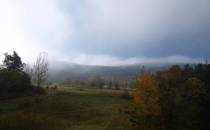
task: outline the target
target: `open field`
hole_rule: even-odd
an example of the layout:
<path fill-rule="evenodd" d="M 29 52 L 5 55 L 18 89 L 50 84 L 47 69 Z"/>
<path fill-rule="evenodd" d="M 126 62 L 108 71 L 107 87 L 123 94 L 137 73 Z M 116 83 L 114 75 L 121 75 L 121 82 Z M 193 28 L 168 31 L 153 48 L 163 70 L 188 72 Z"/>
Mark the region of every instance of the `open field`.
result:
<path fill-rule="evenodd" d="M 0 129 L 11 129 L 18 128 L 28 130 L 31 128 L 31 130 L 54 130 L 65 130 L 63 129 L 72 130 L 125 130 L 130 130 L 130 124 L 125 114 L 121 110 L 129 106 L 130 101 L 121 97 L 123 91 L 117 90 L 107 90 L 95 89 L 72 87 L 63 87 L 59 86 L 57 90 L 53 90 L 49 89 L 49 94 L 45 96 L 33 97 L 26 97 L 12 100 L 0 101 Z"/>

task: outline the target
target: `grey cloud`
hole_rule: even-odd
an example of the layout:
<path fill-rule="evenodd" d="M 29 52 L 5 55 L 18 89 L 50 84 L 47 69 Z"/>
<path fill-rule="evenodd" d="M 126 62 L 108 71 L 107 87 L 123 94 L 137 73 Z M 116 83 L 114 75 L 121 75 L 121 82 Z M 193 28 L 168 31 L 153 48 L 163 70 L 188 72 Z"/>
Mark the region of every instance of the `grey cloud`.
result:
<path fill-rule="evenodd" d="M 190 50 L 197 51 L 198 55 L 207 55 L 202 53 L 202 49 L 206 50 L 206 45 L 209 51 L 208 43 L 210 38 L 203 38 L 198 36 L 210 34 L 209 24 L 210 22 L 210 1 L 206 0 L 175 0 L 177 1 L 159 0 L 155 1 L 151 0 L 114 0 L 88 0 L 82 4 L 82 6 L 79 10 L 75 12 L 75 18 L 78 22 L 79 41 L 76 40 L 74 47 L 79 50 L 89 53 L 98 53 L 118 55 L 118 56 L 122 55 L 123 50 L 135 52 L 128 56 L 145 55 L 150 55 L 146 53 L 151 49 L 155 52 L 153 56 L 159 55 L 160 56 L 165 55 L 158 50 L 169 51 L 173 52 L 166 54 L 166 56 L 179 54 L 193 55 Z M 201 48 L 196 49 L 193 45 L 197 45 L 202 43 Z M 182 48 L 182 50 L 177 50 L 177 53 L 175 48 Z M 170 48 L 170 46 L 177 46 L 174 48 Z M 181 51 L 187 52 L 185 54 Z M 78 16 L 78 11 L 80 15 Z"/>
<path fill-rule="evenodd" d="M 2 46 L 4 50 L 16 50 L 22 54 L 29 56 L 23 58 L 27 59 L 41 51 L 47 51 L 52 58 L 68 59 L 71 61 L 84 63 L 91 58 L 96 59 L 94 64 L 105 64 L 111 61 L 116 64 L 121 64 L 130 62 L 133 63 L 137 62 L 162 61 L 170 60 L 194 62 L 195 60 L 206 56 L 210 56 L 209 52 L 210 50 L 210 0 L 120 0 L 44 0 L 13 0 L 9 1 L 0 1 L 0 14 L 1 18 L 0 25 L 1 28 L 0 33 L 3 37 L 0 41 L 7 43 Z M 176 60 L 174 57 L 180 57 Z M 104 59 L 99 62 L 98 59 Z"/>

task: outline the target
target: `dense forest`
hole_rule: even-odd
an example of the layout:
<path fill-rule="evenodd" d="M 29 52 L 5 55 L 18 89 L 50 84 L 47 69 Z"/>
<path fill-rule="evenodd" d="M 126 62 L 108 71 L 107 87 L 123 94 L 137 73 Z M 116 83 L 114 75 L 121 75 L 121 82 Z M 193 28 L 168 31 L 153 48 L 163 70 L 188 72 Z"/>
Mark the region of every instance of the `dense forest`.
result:
<path fill-rule="evenodd" d="M 210 78 L 210 64 L 199 64 L 195 66 L 186 65 L 182 70 L 179 66 L 173 66 L 168 70 L 158 72 L 154 74 L 147 73 L 143 70 L 136 82 L 136 87 L 133 93 L 134 99 L 133 106 L 133 110 L 131 116 L 132 121 L 135 125 L 135 129 L 140 130 L 138 129 L 148 130 L 146 129 L 157 130 L 157 129 L 164 130 L 184 130 L 188 129 L 195 130 L 208 130 L 210 127 L 209 123 L 210 115 Z"/>

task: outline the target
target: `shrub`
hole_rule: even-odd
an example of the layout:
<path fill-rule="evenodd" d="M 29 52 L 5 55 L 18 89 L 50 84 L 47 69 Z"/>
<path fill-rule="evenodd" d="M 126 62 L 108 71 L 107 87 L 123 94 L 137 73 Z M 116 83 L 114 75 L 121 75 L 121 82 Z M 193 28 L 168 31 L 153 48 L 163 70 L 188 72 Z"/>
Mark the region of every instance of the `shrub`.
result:
<path fill-rule="evenodd" d="M 26 94 L 30 91 L 32 87 L 30 78 L 26 73 L 22 72 L 15 71 L 13 70 L 3 69 L 1 70 L 0 71 L 0 95 L 3 96 L 16 96 Z"/>
<path fill-rule="evenodd" d="M 123 90 L 125 91 L 121 94 L 121 98 L 124 99 L 131 100 L 132 98 L 132 96 L 130 95 L 128 90 Z"/>

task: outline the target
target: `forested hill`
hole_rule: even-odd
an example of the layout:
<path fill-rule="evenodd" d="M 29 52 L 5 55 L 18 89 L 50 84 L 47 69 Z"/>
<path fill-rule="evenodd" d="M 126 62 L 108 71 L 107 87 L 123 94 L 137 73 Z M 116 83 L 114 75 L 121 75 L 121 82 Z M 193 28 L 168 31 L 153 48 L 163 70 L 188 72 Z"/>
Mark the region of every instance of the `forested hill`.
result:
<path fill-rule="evenodd" d="M 149 72 L 154 72 L 166 69 L 170 67 L 172 65 L 170 64 L 139 64 L 124 66 L 95 66 L 83 65 L 75 64 L 61 63 L 63 64 L 55 65 L 51 65 L 49 73 L 49 80 L 52 82 L 58 82 L 68 80 L 81 80 L 90 78 L 94 76 L 99 76 L 105 79 L 133 79 L 139 74 L 142 67 L 144 66 L 146 70 L 151 71 Z"/>

